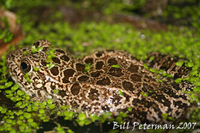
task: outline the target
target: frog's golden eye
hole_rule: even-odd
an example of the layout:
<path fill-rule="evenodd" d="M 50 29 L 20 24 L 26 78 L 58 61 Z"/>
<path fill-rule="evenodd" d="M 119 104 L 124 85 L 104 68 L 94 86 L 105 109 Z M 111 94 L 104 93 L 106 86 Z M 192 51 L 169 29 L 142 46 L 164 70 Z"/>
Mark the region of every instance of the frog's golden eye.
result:
<path fill-rule="evenodd" d="M 21 69 L 23 73 L 28 73 L 31 69 L 31 65 L 29 61 L 27 60 L 29 59 L 22 59 L 21 64 Z"/>

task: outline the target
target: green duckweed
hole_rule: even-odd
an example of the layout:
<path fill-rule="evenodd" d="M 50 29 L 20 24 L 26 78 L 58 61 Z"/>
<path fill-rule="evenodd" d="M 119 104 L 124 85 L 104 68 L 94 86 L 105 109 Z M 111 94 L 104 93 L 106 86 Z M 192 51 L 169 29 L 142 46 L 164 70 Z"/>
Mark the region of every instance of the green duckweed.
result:
<path fill-rule="evenodd" d="M 91 65 L 91 63 L 89 63 L 85 65 L 84 73 L 85 72 L 89 72 Z"/>

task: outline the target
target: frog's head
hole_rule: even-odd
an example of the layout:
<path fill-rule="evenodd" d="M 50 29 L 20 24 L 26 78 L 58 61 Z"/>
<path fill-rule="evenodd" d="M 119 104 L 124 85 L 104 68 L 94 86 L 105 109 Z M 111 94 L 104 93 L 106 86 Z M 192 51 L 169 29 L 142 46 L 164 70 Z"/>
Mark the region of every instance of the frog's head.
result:
<path fill-rule="evenodd" d="M 29 47 L 18 49 L 7 54 L 6 59 L 6 60 L 10 75 L 15 82 L 16 83 L 20 85 L 20 89 L 22 89 L 26 93 L 31 96 L 42 97 L 47 97 L 51 98 L 48 94 L 44 87 L 44 85 L 46 81 L 45 75 L 49 74 L 45 71 L 47 63 L 46 61 L 48 58 L 48 54 L 46 53 L 50 52 L 51 46 L 51 44 L 46 40 L 38 40 Z"/>

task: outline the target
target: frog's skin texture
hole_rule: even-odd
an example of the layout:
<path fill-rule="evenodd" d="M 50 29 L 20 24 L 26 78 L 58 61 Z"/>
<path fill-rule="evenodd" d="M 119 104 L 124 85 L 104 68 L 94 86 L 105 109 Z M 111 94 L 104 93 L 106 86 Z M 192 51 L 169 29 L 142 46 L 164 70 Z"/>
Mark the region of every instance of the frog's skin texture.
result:
<path fill-rule="evenodd" d="M 10 75 L 15 82 L 19 84 L 21 89 L 35 100 L 42 101 L 50 98 L 60 105 L 70 105 L 70 110 L 77 112 L 84 112 L 89 115 L 90 114 L 100 115 L 105 113 L 107 111 L 112 112 L 113 116 L 118 116 L 121 111 L 128 114 L 127 119 L 143 123 L 171 123 L 170 119 L 163 119 L 163 115 L 167 113 L 171 117 L 178 119 L 185 115 L 186 111 L 191 105 L 189 96 L 181 91 L 192 91 L 193 85 L 185 82 L 178 83 L 172 82 L 164 82 L 160 83 L 156 82 L 158 80 L 154 74 L 144 68 L 142 61 L 139 60 L 127 53 L 118 50 L 108 51 L 100 51 L 82 58 L 76 59 L 72 58 L 67 52 L 61 49 L 55 49 L 54 56 L 52 60 L 55 65 L 51 69 L 47 67 L 47 54 L 52 47 L 50 43 L 46 40 L 38 40 L 31 46 L 13 51 L 7 54 L 6 60 Z M 172 75 L 172 81 L 177 78 L 187 77 L 189 72 L 189 68 L 186 68 L 184 64 L 180 67 L 175 65 L 176 61 L 184 60 L 155 52 L 148 55 L 148 57 L 145 62 L 150 67 L 157 69 L 163 69 Z M 35 45 L 37 49 L 39 47 L 43 47 L 43 50 L 33 53 L 30 48 Z M 30 82 L 24 77 L 25 73 L 28 73 Z M 129 106 L 133 109 L 131 111 L 127 110 Z M 34 68 L 39 68 L 39 71 L 35 71 Z M 150 61 L 150 57 L 154 57 L 154 59 Z M 90 62 L 89 69 L 86 68 Z M 28 54 L 23 54 L 25 50 Z M 54 90 L 58 90 L 57 94 Z"/>

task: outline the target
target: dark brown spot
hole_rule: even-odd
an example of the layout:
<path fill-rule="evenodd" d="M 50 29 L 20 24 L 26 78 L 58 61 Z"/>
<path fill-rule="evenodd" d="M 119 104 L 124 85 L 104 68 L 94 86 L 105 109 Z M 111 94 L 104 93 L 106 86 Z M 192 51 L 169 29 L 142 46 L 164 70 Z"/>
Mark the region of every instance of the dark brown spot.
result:
<path fill-rule="evenodd" d="M 97 81 L 97 83 L 95 84 L 102 85 L 109 85 L 111 83 L 109 78 L 107 77 L 105 78 L 104 78 L 101 80 Z"/>
<path fill-rule="evenodd" d="M 55 85 L 52 85 L 51 83 L 51 89 L 54 90 L 56 89 Z"/>
<path fill-rule="evenodd" d="M 83 104 L 81 107 L 82 110 L 88 110 L 88 104 Z"/>
<path fill-rule="evenodd" d="M 101 57 L 104 52 L 102 51 L 100 51 L 96 53 L 97 58 L 98 57 Z"/>
<path fill-rule="evenodd" d="M 85 58 L 85 63 L 87 64 L 91 63 L 89 64 L 93 64 L 93 58 L 87 58 L 86 60 Z"/>
<path fill-rule="evenodd" d="M 177 117 L 178 116 L 183 112 L 179 112 L 177 109 L 175 113 Z"/>
<path fill-rule="evenodd" d="M 184 75 L 187 75 L 191 69 L 192 68 L 188 68 L 184 66 L 181 66 L 178 70 L 178 71 L 179 72 L 175 73 L 174 78 L 180 78 Z"/>
<path fill-rule="evenodd" d="M 91 75 L 93 77 L 98 77 L 102 74 L 100 73 L 104 73 L 101 71 L 95 71 L 97 72 L 92 72 Z"/>
<path fill-rule="evenodd" d="M 9 55 L 13 58 L 16 56 L 13 54 Z M 18 60 L 18 62 L 19 62 L 19 61 Z"/>
<path fill-rule="evenodd" d="M 147 75 L 146 73 L 144 76 L 145 79 L 146 77 L 146 80 L 156 81 L 156 80 L 152 78 L 152 77 Z"/>
<path fill-rule="evenodd" d="M 64 53 L 62 54 L 66 53 L 62 50 L 59 49 L 55 50 L 55 51 L 59 53 Z"/>
<path fill-rule="evenodd" d="M 59 94 L 58 95 L 62 96 L 60 97 L 65 97 L 66 95 L 66 91 L 64 90 L 59 90 Z"/>
<path fill-rule="evenodd" d="M 56 63 L 60 64 L 60 59 L 56 58 L 58 57 L 53 57 L 52 59 L 54 63 Z"/>
<path fill-rule="evenodd" d="M 136 74 L 132 74 L 130 77 L 133 82 L 141 82 L 141 78 L 142 78 L 140 75 Z"/>
<path fill-rule="evenodd" d="M 102 69 L 103 64 L 104 65 L 103 61 L 98 61 L 96 64 L 96 69 Z"/>
<path fill-rule="evenodd" d="M 134 72 L 138 72 L 138 66 L 136 65 L 131 64 L 129 68 L 128 67 L 128 71 L 129 71 L 133 73 Z"/>
<path fill-rule="evenodd" d="M 64 70 L 64 78 L 62 79 L 63 81 L 63 83 L 69 83 L 69 78 L 72 77 L 75 72 L 75 70 L 71 69 L 68 69 Z"/>
<path fill-rule="evenodd" d="M 21 49 L 23 50 L 23 52 L 27 50 L 26 48 Z"/>
<path fill-rule="evenodd" d="M 55 76 L 57 76 L 59 73 L 58 67 L 55 67 L 54 65 L 54 67 L 50 69 L 50 72 Z"/>
<path fill-rule="evenodd" d="M 82 71 L 82 73 L 85 69 L 85 65 L 81 64 L 82 63 L 77 63 L 76 66 L 76 70 L 78 71 Z"/>
<path fill-rule="evenodd" d="M 124 81 L 122 84 L 123 88 L 126 90 L 130 90 L 132 92 L 134 90 L 133 85 L 131 82 Z"/>
<path fill-rule="evenodd" d="M 118 64 L 118 62 L 115 58 L 111 58 L 108 60 L 109 66 L 110 66 Z"/>
<path fill-rule="evenodd" d="M 143 100 L 138 100 L 137 103 L 137 105 L 145 105 L 143 106 L 147 108 L 152 107 L 152 104 L 158 105 L 152 101 L 148 101 L 145 99 L 141 99 Z"/>
<path fill-rule="evenodd" d="M 48 65 L 46 64 L 48 63 L 44 60 L 41 60 L 41 64 L 44 66 Z"/>
<path fill-rule="evenodd" d="M 49 48 L 47 47 L 43 47 L 42 51 L 46 52 Z"/>
<path fill-rule="evenodd" d="M 120 103 L 121 98 L 118 93 L 117 95 L 114 91 L 113 93 L 113 98 L 110 99 L 113 101 L 110 101 L 116 105 L 114 106 L 116 106 L 121 103 L 121 101 Z"/>
<path fill-rule="evenodd" d="M 132 101 L 132 105 L 137 106 L 137 102 L 140 100 L 138 98 L 134 98 Z"/>
<path fill-rule="evenodd" d="M 79 84 L 78 83 L 74 83 L 72 87 L 71 88 L 71 92 L 73 95 L 77 95 L 79 92 L 81 88 Z"/>
<path fill-rule="evenodd" d="M 38 96 L 41 97 L 41 92 L 39 91 L 37 91 Z"/>
<path fill-rule="evenodd" d="M 104 106 L 102 106 L 102 110 L 106 111 L 110 111 L 110 108 L 106 105 Z"/>
<path fill-rule="evenodd" d="M 71 104 L 70 105 L 73 107 L 78 107 L 78 106 L 77 102 L 73 101 L 69 103 Z"/>
<path fill-rule="evenodd" d="M 40 42 L 38 41 L 33 44 L 34 45 L 36 46 L 36 49 L 40 44 Z"/>
<path fill-rule="evenodd" d="M 80 76 L 78 79 L 79 82 L 87 81 L 89 78 L 88 76 Z"/>
<path fill-rule="evenodd" d="M 154 88 L 149 85 L 145 83 L 143 83 L 143 88 L 142 89 L 144 92 L 148 92 L 152 90 L 154 90 L 152 89 Z"/>
<path fill-rule="evenodd" d="M 130 96 L 125 93 L 123 93 L 123 95 L 126 99 L 126 102 L 129 102 L 130 98 Z"/>
<path fill-rule="evenodd" d="M 99 94 L 98 91 L 94 89 L 91 89 L 89 94 L 88 95 L 88 96 L 92 101 L 100 99 L 98 98 Z"/>
<path fill-rule="evenodd" d="M 123 70 L 120 68 L 116 68 L 112 67 L 108 72 L 108 74 L 112 75 L 113 76 L 119 77 L 123 75 L 124 75 L 121 71 Z"/>
<path fill-rule="evenodd" d="M 69 61 L 69 57 L 65 55 L 64 55 L 59 58 L 67 62 Z"/>
<path fill-rule="evenodd" d="M 114 53 L 116 51 L 112 50 L 106 50 L 106 52 L 113 52 Z"/>
<path fill-rule="evenodd" d="M 131 55 L 131 60 L 139 60 L 137 58 Z"/>
<path fill-rule="evenodd" d="M 171 97 L 175 98 L 179 98 L 179 95 L 175 94 L 177 93 L 172 91 L 174 90 L 170 88 L 172 87 L 164 87 L 160 89 L 162 91 L 167 94 Z"/>
<path fill-rule="evenodd" d="M 164 61 L 161 66 L 160 69 L 162 69 L 166 71 L 169 69 L 174 62 L 175 61 L 171 61 L 170 58 L 171 57 L 168 58 L 169 60 Z"/>
<path fill-rule="evenodd" d="M 135 88 L 140 88 L 142 85 L 142 83 L 138 82 L 140 83 L 135 83 L 134 86 L 135 84 Z"/>
<path fill-rule="evenodd" d="M 182 102 L 183 101 L 177 101 L 175 102 L 174 100 L 174 106 L 179 108 L 183 108 L 187 107 L 187 104 Z"/>

